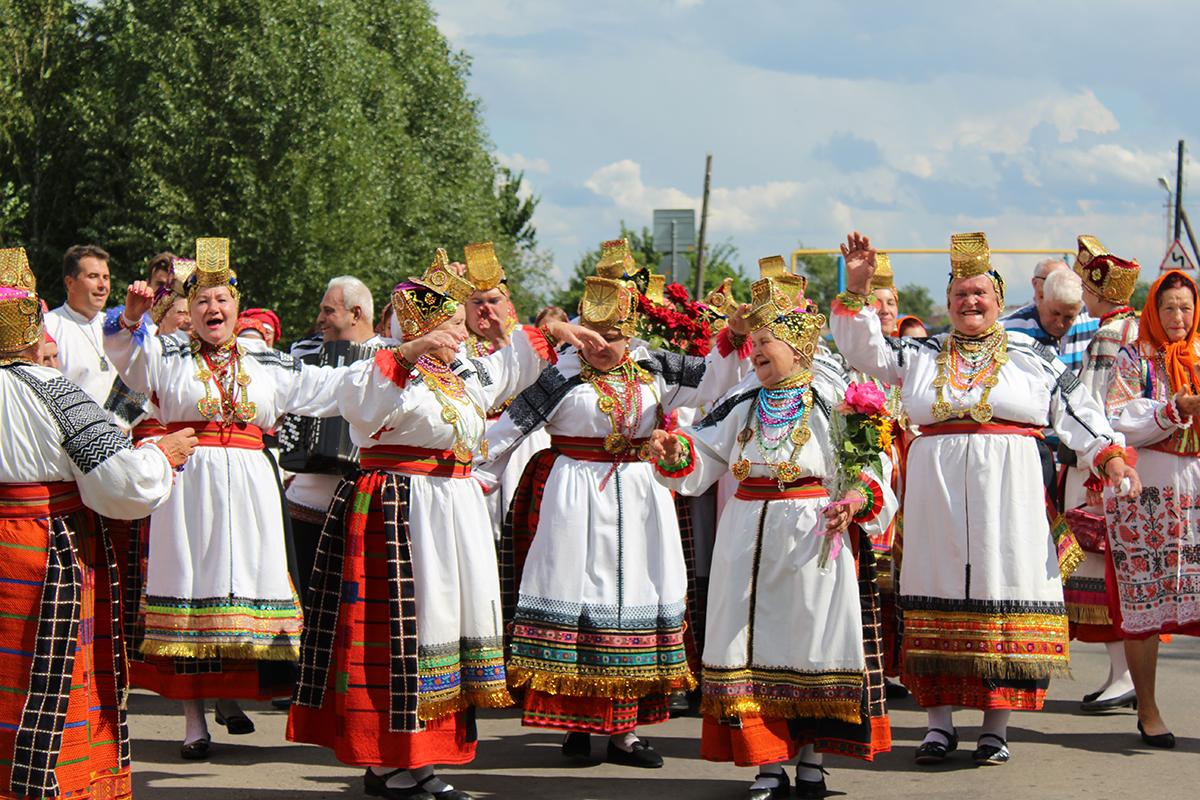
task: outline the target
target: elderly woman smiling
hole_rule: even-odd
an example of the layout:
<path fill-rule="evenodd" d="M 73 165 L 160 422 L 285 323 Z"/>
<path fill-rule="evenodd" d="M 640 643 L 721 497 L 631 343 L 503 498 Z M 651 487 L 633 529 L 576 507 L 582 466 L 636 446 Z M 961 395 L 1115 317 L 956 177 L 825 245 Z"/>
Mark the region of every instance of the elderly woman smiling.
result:
<path fill-rule="evenodd" d="M 1023 334 L 1005 332 L 996 322 L 1003 308 L 1004 282 L 990 266 L 990 253 L 983 233 L 952 235 L 947 305 L 953 331 L 924 339 L 884 337 L 868 293 L 876 253 L 867 238 L 854 233 L 842 248 L 847 261 L 847 290 L 834 303 L 831 326 L 838 347 L 851 366 L 902 389 L 903 406 L 922 433 L 910 447 L 905 502 L 905 566 L 898 591 L 905 622 L 901 657 L 903 680 L 929 714 L 928 731 L 915 757 L 923 764 L 940 762 L 958 745 L 951 718 L 954 705 L 984 710 L 984 723 L 973 757 L 978 764 L 1000 764 L 1008 761 L 1007 726 L 1011 710 L 1040 710 L 1050 676 L 1067 672 L 1068 631 L 1058 558 L 1047 519 L 1036 440 L 1044 426 L 1053 426 L 1065 444 L 1115 486 L 1127 477 L 1133 494 L 1141 489 L 1135 471 L 1126 463 L 1123 437 L 1113 433 L 1099 405 L 1053 355 Z"/>

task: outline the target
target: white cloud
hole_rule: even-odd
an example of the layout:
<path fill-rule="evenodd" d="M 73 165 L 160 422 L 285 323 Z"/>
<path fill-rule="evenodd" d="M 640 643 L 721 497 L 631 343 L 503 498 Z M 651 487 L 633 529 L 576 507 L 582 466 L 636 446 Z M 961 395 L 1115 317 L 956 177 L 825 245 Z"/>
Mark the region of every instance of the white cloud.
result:
<path fill-rule="evenodd" d="M 500 164 L 515 171 L 523 171 L 527 173 L 545 174 L 550 172 L 550 165 L 546 159 L 537 157 L 528 157 L 519 153 L 508 154 L 501 152 L 496 152 L 495 157 Z"/>

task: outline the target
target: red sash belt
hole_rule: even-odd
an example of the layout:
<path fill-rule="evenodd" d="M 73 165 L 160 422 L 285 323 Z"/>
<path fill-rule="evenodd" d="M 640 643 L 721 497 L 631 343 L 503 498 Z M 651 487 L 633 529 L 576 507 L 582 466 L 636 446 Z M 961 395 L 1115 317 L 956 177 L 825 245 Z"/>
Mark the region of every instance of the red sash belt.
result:
<path fill-rule="evenodd" d="M 392 444 L 374 446 L 360 451 L 360 462 L 363 469 L 372 470 L 382 470 L 403 474 L 455 478 L 469 478 L 471 474 L 471 463 L 460 461 L 451 450 L 443 451 Z"/>
<path fill-rule="evenodd" d="M 49 482 L 45 483 L 0 483 L 0 519 L 36 519 L 59 516 L 81 510 L 84 506 L 75 482 Z"/>
<path fill-rule="evenodd" d="M 784 484 L 782 489 L 777 479 L 765 477 L 752 477 L 739 482 L 735 497 L 742 500 L 759 501 L 822 498 L 827 497 L 827 492 L 820 480 L 814 477 L 805 478 Z"/>
<path fill-rule="evenodd" d="M 962 419 L 920 426 L 920 436 L 930 436 L 959 434 L 1020 435 L 1040 438 L 1044 438 L 1044 434 L 1041 428 L 1037 426 L 1001 420 L 982 424 L 969 419 Z"/>
<path fill-rule="evenodd" d="M 165 425 L 165 432 L 174 432 L 189 427 L 193 428 L 198 439 L 198 447 L 220 447 L 236 449 L 264 450 L 262 429 L 253 425 L 230 425 L 214 422 L 176 422 Z"/>
<path fill-rule="evenodd" d="M 624 463 L 641 461 L 640 450 L 649 439 L 636 439 L 630 440 L 622 438 L 620 444 L 621 449 L 614 452 L 606 448 L 606 443 L 610 439 L 602 437 L 578 437 L 552 436 L 551 447 L 562 454 L 579 461 L 605 463 Z"/>
<path fill-rule="evenodd" d="M 132 430 L 131 437 L 135 443 L 140 442 L 151 437 L 160 437 L 168 432 L 167 427 L 157 420 L 152 418 L 140 421 Z"/>

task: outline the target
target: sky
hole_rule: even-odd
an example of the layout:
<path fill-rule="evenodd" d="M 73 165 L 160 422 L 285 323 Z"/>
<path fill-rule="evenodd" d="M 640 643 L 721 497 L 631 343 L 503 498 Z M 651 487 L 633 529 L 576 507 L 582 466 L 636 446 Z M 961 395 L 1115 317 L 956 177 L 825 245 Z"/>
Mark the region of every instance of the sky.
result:
<path fill-rule="evenodd" d="M 707 241 L 731 241 L 752 278 L 757 258 L 800 247 L 833 248 L 853 229 L 868 234 L 878 248 L 945 248 L 952 232 L 984 230 L 993 248 L 1074 249 L 1077 234 L 1094 234 L 1117 255 L 1138 259 L 1151 279 L 1170 244 L 1161 175 L 1175 183 L 1176 145 L 1181 137 L 1200 149 L 1199 73 L 1191 57 L 1200 4 L 1185 2 L 973 2 L 770 2 L 755 0 L 433 0 L 440 30 L 472 60 L 469 88 L 478 99 L 499 162 L 524 171 L 529 190 L 541 198 L 534 220 L 540 244 L 567 275 L 582 253 L 619 234 L 621 222 L 640 229 L 658 208 L 700 208 L 706 152 L 714 155 Z M 897 284 L 919 283 L 941 297 L 949 267 L 946 256 L 895 256 Z M 1009 283 L 1009 306 L 1030 297 L 1029 278 L 1039 256 L 995 256 L 993 261 Z M 1194 204 L 1185 178 L 1184 206 L 1200 220 L 1200 179 Z M 1185 169 L 1200 167 L 1189 155 Z"/>

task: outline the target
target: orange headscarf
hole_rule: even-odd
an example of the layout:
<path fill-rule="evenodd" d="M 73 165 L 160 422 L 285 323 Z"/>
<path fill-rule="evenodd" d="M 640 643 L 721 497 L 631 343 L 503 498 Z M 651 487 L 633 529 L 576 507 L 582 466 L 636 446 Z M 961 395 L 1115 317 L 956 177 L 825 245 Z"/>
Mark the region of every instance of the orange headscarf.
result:
<path fill-rule="evenodd" d="M 1187 337 L 1177 342 L 1170 342 L 1163 327 L 1157 307 L 1161 288 L 1165 281 L 1173 275 L 1181 276 L 1191 291 L 1195 303 L 1200 294 L 1194 281 L 1184 273 L 1177 270 L 1171 270 L 1160 276 L 1149 289 L 1146 302 L 1140 318 L 1138 340 L 1142 352 L 1162 352 L 1172 396 L 1181 391 L 1196 393 L 1200 387 L 1200 377 L 1197 373 L 1197 358 L 1195 348 L 1197 336 L 1195 318 Z M 1200 434 L 1200 419 L 1193 424 Z"/>

